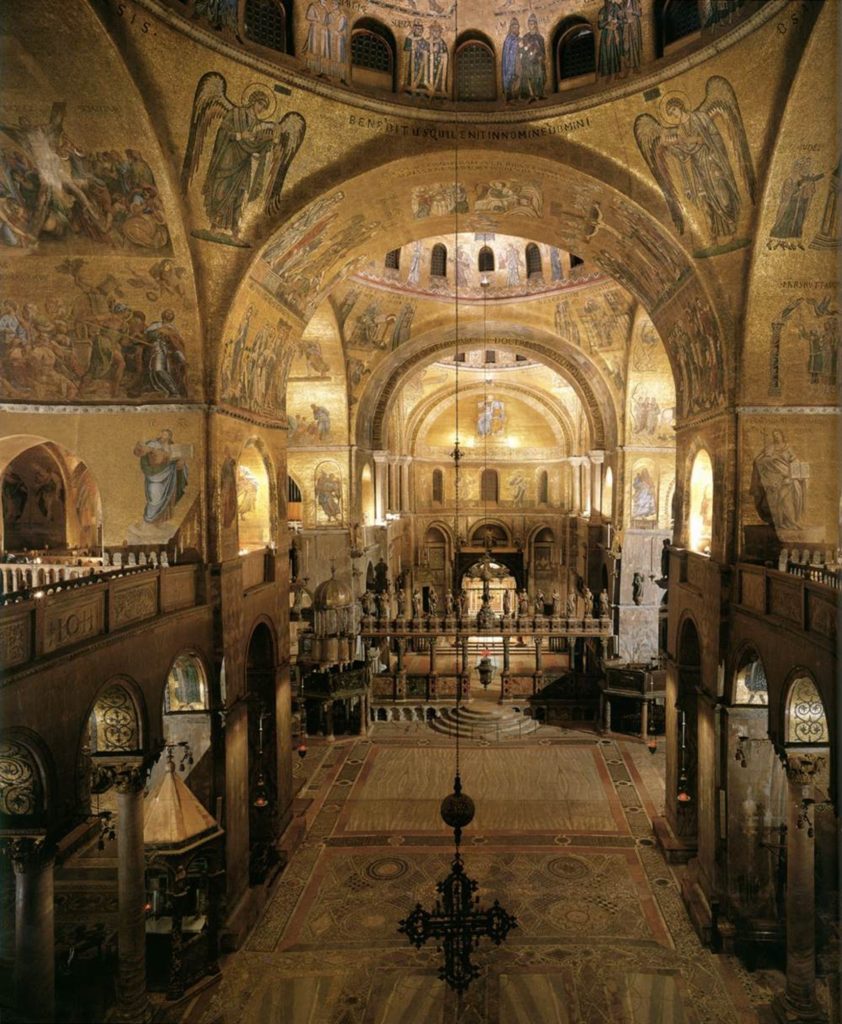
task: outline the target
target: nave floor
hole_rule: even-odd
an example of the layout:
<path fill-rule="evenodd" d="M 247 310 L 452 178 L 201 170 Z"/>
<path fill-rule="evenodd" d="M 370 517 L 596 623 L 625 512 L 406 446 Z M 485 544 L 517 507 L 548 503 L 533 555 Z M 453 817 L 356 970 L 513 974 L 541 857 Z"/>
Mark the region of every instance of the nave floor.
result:
<path fill-rule="evenodd" d="M 518 927 L 499 948 L 484 940 L 474 956 L 483 973 L 459 1003 L 437 978 L 439 955 L 432 944 L 417 952 L 397 931 L 398 923 L 417 903 L 433 904 L 436 881 L 448 873 L 453 840 L 438 817 L 438 804 L 453 784 L 454 744 L 430 731 L 401 735 L 386 729 L 367 740 L 311 741 L 303 796 L 314 799 L 315 825 L 279 880 L 272 898 L 244 948 L 224 960 L 222 980 L 190 1003 L 182 1020 L 191 1024 L 560 1024 L 753 1024 L 768 994 L 730 958 L 715 956 L 701 947 L 684 911 L 674 874 L 653 843 L 650 821 L 663 807 L 662 754 L 651 756 L 642 744 L 585 732 L 543 729 L 523 740 L 462 746 L 462 779 L 478 810 L 463 843 L 466 871 L 480 882 L 478 894 L 484 906 L 496 899 L 518 918 Z"/>

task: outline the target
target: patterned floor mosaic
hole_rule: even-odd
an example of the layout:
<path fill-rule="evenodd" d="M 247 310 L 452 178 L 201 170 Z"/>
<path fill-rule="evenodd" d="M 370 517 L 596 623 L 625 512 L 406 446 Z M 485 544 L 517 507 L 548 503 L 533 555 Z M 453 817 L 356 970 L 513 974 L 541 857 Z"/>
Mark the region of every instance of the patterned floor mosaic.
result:
<path fill-rule="evenodd" d="M 650 820 L 663 806 L 662 755 L 651 756 L 641 745 L 571 733 L 565 742 L 542 743 L 540 731 L 524 741 L 486 749 L 476 746 L 463 750 L 463 780 L 477 804 L 477 821 L 466 830 L 464 852 L 467 871 L 481 883 L 477 893 L 484 905 L 496 898 L 518 918 L 518 927 L 501 948 L 482 942 L 474 957 L 482 972 L 461 1002 L 436 979 L 440 956 L 433 946 L 416 951 L 397 932 L 398 921 L 418 902 L 433 903 L 436 881 L 449 870 L 449 836 L 437 819 L 437 806 L 453 780 L 453 747 L 414 738 L 344 742 L 326 751 L 306 785 L 318 808 L 311 832 L 286 869 L 271 900 L 244 949 L 225 960 L 221 982 L 192 1003 L 184 1019 L 191 1024 L 628 1024 L 753 1024 L 759 1019 L 732 963 L 703 949 L 691 928 L 672 873 L 654 845 Z"/>

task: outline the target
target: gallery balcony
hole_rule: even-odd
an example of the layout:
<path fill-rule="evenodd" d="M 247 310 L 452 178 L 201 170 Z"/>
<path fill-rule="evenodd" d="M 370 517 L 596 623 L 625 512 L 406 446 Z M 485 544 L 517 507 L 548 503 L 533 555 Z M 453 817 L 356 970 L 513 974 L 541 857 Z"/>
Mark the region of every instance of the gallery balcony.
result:
<path fill-rule="evenodd" d="M 41 582 L 6 596 L 0 611 L 0 660 L 8 677 L 39 661 L 71 652 L 153 620 L 205 604 L 204 568 L 197 563 L 170 566 L 140 566 L 117 569 L 105 574 Z"/>

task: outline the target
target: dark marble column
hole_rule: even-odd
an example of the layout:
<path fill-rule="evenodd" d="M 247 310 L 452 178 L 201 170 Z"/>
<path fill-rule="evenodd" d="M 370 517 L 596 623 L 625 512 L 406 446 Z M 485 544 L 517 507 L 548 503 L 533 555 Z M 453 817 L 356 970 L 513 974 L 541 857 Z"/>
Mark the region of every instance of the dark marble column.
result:
<path fill-rule="evenodd" d="M 118 767 L 114 783 L 117 794 L 118 899 L 118 958 L 117 1003 L 109 1019 L 116 1021 L 140 1023 L 150 1021 L 152 1013 L 146 990 L 145 866 L 143 827 L 143 795 L 146 773 L 142 766 Z"/>
<path fill-rule="evenodd" d="M 10 840 L 9 849 L 15 872 L 15 953 L 14 976 L 15 999 L 18 1010 L 29 1019 L 47 1022 L 54 1020 L 55 988 L 54 945 L 54 895 L 53 852 L 42 837 L 20 837 Z"/>
<path fill-rule="evenodd" d="M 815 896 L 814 775 L 823 766 L 824 758 L 816 755 L 789 753 L 786 766 L 789 789 L 787 844 L 786 936 L 787 953 L 785 994 L 772 1004 L 777 1018 L 786 1024 L 824 1024 L 826 1019 L 816 999 Z"/>

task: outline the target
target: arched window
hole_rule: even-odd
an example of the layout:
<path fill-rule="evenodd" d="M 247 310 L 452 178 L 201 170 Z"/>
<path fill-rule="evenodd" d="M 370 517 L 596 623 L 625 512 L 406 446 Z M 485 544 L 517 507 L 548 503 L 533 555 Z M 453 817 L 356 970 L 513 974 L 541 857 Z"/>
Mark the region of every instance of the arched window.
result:
<path fill-rule="evenodd" d="M 556 74 L 559 85 L 563 82 L 583 75 L 594 74 L 596 69 L 595 41 L 594 32 L 588 23 L 580 19 L 565 19 L 558 28 L 555 40 Z"/>
<path fill-rule="evenodd" d="M 207 681 L 203 666 L 197 657 L 183 653 L 176 658 L 168 675 L 165 695 L 164 714 L 207 710 L 209 706 Z"/>
<path fill-rule="evenodd" d="M 695 457 L 690 476 L 690 510 L 688 524 L 690 550 L 709 555 L 712 533 L 713 493 L 713 476 L 712 463 L 709 455 L 705 449 L 701 449 Z"/>
<path fill-rule="evenodd" d="M 669 46 L 679 40 L 700 30 L 699 4 L 693 0 L 659 0 L 655 7 L 656 31 L 656 56 L 663 57 Z"/>
<path fill-rule="evenodd" d="M 478 269 L 480 273 L 493 272 L 495 269 L 495 259 L 493 250 L 488 246 L 483 246 L 480 250 L 478 256 Z"/>
<path fill-rule="evenodd" d="M 38 757 L 28 744 L 14 736 L 0 737 L 0 816 L 14 820 L 20 824 L 43 814 L 46 805 L 44 772 Z"/>
<path fill-rule="evenodd" d="M 432 247 L 430 267 L 430 275 L 433 277 L 446 277 L 447 273 L 447 249 L 445 245 L 441 243 L 437 243 Z"/>
<path fill-rule="evenodd" d="M 373 86 L 393 91 L 395 83 L 395 44 L 394 37 L 388 28 L 373 19 L 364 18 L 355 22 L 351 35 L 350 53 L 351 57 L 351 75 L 353 83 Z"/>
<path fill-rule="evenodd" d="M 243 24 L 246 38 L 260 45 L 279 52 L 285 53 L 289 51 L 287 29 L 287 13 L 283 4 L 278 0 L 245 0 L 243 12 Z"/>
<path fill-rule="evenodd" d="M 387 252 L 384 262 L 385 269 L 399 270 L 400 266 L 400 256 L 401 250 L 398 248 Z"/>
<path fill-rule="evenodd" d="M 539 247 L 534 243 L 530 243 L 526 246 L 525 255 L 527 275 L 529 278 L 542 276 L 542 260 Z"/>
<path fill-rule="evenodd" d="M 432 501 L 436 504 L 443 504 L 443 474 L 441 469 L 435 468 L 432 474 Z"/>
<path fill-rule="evenodd" d="M 763 663 L 752 652 L 743 659 L 743 663 L 736 675 L 734 688 L 733 703 L 750 705 L 754 704 L 762 706 L 768 705 L 768 689 Z"/>
<path fill-rule="evenodd" d="M 549 482 L 548 473 L 546 470 L 542 470 L 539 475 L 538 490 L 538 500 L 539 504 L 549 504 Z"/>
<path fill-rule="evenodd" d="M 492 469 L 484 469 L 481 474 L 480 489 L 480 501 L 497 503 L 499 486 L 497 470 Z"/>
<path fill-rule="evenodd" d="M 300 488 L 292 477 L 288 477 L 288 502 L 293 503 L 300 503 L 302 500 L 302 496 Z"/>
<path fill-rule="evenodd" d="M 497 97 L 497 83 L 495 55 L 490 43 L 474 36 L 457 43 L 455 62 L 455 100 L 460 101 L 494 101 Z"/>
<path fill-rule="evenodd" d="M 829 743 L 829 732 L 826 714 L 821 697 L 814 681 L 807 676 L 800 676 L 793 681 L 787 697 L 785 727 L 785 743 L 792 744 L 824 745 Z"/>

